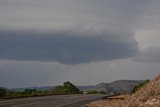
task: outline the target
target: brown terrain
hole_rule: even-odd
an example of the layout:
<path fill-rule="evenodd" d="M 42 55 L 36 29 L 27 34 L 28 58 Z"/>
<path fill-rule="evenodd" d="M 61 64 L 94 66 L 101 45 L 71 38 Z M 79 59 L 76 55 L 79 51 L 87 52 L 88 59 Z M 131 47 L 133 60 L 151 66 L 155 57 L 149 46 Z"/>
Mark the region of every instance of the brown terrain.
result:
<path fill-rule="evenodd" d="M 94 102 L 91 103 L 83 106 L 84 107 L 160 107 L 160 75 L 159 75 L 153 80 L 152 80 L 142 88 L 137 91 L 136 93 L 129 95 L 130 94 L 126 95 L 123 95 L 110 98 L 109 98 L 102 100 L 101 100 Z"/>

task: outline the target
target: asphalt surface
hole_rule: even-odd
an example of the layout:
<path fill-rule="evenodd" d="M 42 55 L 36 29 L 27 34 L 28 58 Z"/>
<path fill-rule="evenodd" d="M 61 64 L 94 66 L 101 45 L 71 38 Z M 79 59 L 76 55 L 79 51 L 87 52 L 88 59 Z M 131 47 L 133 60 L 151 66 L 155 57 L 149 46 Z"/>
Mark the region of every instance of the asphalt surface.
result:
<path fill-rule="evenodd" d="M 101 98 L 106 95 L 89 95 L 85 94 L 87 95 L 57 95 L 41 97 L 28 98 L 22 99 L 8 100 L 4 101 L 0 101 L 0 107 L 80 107 L 85 104 L 95 100 L 97 100 Z"/>

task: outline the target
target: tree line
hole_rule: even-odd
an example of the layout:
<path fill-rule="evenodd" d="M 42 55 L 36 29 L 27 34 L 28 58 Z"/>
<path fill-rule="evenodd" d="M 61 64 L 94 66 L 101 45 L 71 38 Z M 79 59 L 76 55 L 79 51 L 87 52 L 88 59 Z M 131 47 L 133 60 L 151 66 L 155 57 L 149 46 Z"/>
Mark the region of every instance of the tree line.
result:
<path fill-rule="evenodd" d="M 30 89 L 26 89 L 23 91 L 22 92 L 18 91 L 14 91 L 3 88 L 0 88 L 0 97 L 12 97 L 27 96 L 33 96 L 48 95 L 52 95 L 56 94 L 54 95 L 61 94 L 84 94 L 84 91 L 78 89 L 75 85 L 68 81 L 67 81 L 62 84 L 64 85 L 60 85 L 50 89 L 51 90 L 44 90 Z M 85 94 L 105 94 L 105 92 L 99 91 L 92 90 L 88 91 L 85 91 Z"/>

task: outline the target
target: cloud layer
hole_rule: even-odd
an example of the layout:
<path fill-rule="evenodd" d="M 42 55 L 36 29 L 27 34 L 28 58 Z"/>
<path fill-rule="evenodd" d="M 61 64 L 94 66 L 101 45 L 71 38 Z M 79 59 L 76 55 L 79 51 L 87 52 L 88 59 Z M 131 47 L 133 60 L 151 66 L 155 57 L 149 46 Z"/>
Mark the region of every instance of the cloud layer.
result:
<path fill-rule="evenodd" d="M 30 33 L 24 32 L 0 32 L 0 44 L 0 59 L 7 60 L 17 60 L 38 61 L 56 61 L 61 63 L 70 64 L 75 64 L 88 62 L 97 61 L 110 60 L 122 58 L 127 58 L 133 56 L 137 53 L 138 49 L 138 45 L 136 41 L 130 36 L 118 35 L 114 33 L 105 32 L 100 34 L 75 33 L 71 32 L 51 33 L 36 33 L 28 32 Z"/>
<path fill-rule="evenodd" d="M 124 0 L 116 1 L 118 0 L 101 0 L 97 2 L 96 0 L 80 0 L 82 1 L 76 0 L 67 0 L 69 1 L 64 0 L 58 1 L 60 0 L 44 0 L 46 1 L 40 0 L 1 0 L 0 3 L 0 29 L 23 30 L 29 29 L 32 30 L 34 29 L 39 30 L 47 30 L 51 31 L 54 29 L 59 30 L 71 28 L 75 27 L 80 26 L 84 27 L 93 26 L 99 29 L 109 29 L 114 31 L 117 30 L 120 32 L 133 31 L 137 25 L 144 11 L 145 11 L 145 7 L 148 3 L 148 0 L 140 0 L 142 1 L 136 0 L 132 1 Z"/>

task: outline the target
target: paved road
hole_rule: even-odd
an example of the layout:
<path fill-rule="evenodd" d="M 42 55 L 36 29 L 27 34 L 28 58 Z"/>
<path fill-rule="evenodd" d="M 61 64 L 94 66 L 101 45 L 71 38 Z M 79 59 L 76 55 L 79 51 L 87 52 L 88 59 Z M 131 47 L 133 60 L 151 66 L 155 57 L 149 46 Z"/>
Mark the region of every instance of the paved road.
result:
<path fill-rule="evenodd" d="M 105 95 L 55 95 L 53 96 L 38 97 L 32 98 L 20 99 L 12 100 L 0 101 L 0 107 L 79 107 L 84 104 L 91 101 L 98 99 L 104 96 Z"/>

